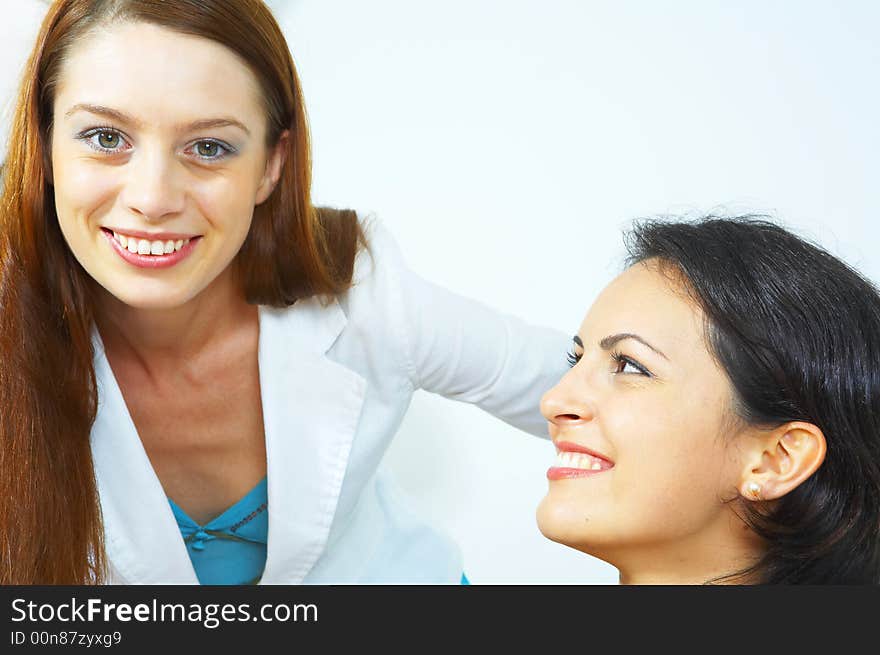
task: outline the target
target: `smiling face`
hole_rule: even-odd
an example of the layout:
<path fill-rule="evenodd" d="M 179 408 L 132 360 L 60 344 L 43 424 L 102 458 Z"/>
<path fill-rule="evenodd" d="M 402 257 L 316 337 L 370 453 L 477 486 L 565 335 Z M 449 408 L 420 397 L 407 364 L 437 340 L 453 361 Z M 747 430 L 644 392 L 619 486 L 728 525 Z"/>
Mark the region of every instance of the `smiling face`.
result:
<path fill-rule="evenodd" d="M 704 557 L 704 550 L 720 549 L 731 533 L 732 511 L 723 501 L 735 496 L 743 465 L 738 460 L 734 431 L 737 421 L 731 420 L 732 388 L 706 348 L 702 312 L 653 261 L 633 266 L 613 281 L 592 305 L 575 338 L 571 370 L 543 397 L 542 406 L 555 446 L 562 451 L 548 473 L 549 491 L 537 510 L 539 528 L 548 537 L 625 568 L 649 557 L 659 561 Z"/>
<path fill-rule="evenodd" d="M 51 141 L 52 178 L 58 220 L 65 240 L 80 264 L 108 293 L 129 306 L 139 308 L 173 308 L 189 302 L 217 280 L 229 280 L 230 265 L 248 234 L 255 206 L 269 197 L 283 162 L 282 148 L 266 149 L 266 115 L 256 77 L 232 51 L 217 43 L 143 23 L 109 24 L 76 44 L 61 68 L 54 101 Z"/>

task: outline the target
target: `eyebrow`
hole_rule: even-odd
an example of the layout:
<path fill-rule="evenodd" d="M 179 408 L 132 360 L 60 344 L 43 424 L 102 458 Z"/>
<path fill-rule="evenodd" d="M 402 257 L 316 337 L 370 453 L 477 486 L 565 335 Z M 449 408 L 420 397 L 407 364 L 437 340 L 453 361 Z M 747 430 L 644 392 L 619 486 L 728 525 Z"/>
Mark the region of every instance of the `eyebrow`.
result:
<path fill-rule="evenodd" d="M 627 339 L 631 339 L 637 341 L 664 358 L 668 360 L 668 357 L 661 351 L 652 345 L 647 341 L 638 335 L 633 333 L 620 333 L 611 335 L 605 337 L 599 341 L 599 346 L 604 350 L 609 350 L 619 342 Z M 583 349 L 583 343 L 579 336 L 575 335 L 572 341 Z"/>
<path fill-rule="evenodd" d="M 65 113 L 65 117 L 69 117 L 78 111 L 85 111 L 94 114 L 104 116 L 139 127 L 143 127 L 143 122 L 120 111 L 108 107 L 86 103 L 78 103 L 72 107 Z M 232 126 L 237 127 L 250 136 L 250 130 L 242 123 L 235 119 L 227 117 L 214 118 L 198 120 L 188 124 L 177 126 L 180 131 L 194 131 L 204 129 Z"/>

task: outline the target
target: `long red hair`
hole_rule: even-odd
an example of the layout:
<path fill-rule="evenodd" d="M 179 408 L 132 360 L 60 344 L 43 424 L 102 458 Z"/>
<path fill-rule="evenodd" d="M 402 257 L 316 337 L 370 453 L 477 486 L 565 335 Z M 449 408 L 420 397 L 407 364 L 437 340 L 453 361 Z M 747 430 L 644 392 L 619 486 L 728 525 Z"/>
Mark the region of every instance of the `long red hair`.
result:
<path fill-rule="evenodd" d="M 284 130 L 290 130 L 286 163 L 273 194 L 255 210 L 250 232 L 235 262 L 248 302 L 283 307 L 310 295 L 329 297 L 350 287 L 355 253 L 365 242 L 354 212 L 318 209 L 311 206 L 309 134 L 299 81 L 283 34 L 262 0 L 57 0 L 51 4 L 25 68 L 13 120 L 0 197 L 0 584 L 89 584 L 102 582 L 107 568 L 100 508 L 89 441 L 98 401 L 91 336 L 93 326 L 92 281 L 68 249 L 58 224 L 51 181 L 49 149 L 54 94 L 62 64 L 72 45 L 97 27 L 116 21 L 142 21 L 219 42 L 237 53 L 256 75 L 261 88 L 268 123 L 267 146 L 275 145 Z"/>

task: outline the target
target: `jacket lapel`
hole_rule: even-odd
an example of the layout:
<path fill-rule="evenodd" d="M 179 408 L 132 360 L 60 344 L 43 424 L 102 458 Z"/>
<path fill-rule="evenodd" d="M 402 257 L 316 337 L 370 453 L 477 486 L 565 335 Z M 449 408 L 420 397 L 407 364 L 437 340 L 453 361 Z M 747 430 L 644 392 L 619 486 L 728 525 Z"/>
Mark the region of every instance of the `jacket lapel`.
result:
<path fill-rule="evenodd" d="M 334 299 L 326 307 L 313 297 L 283 310 L 259 306 L 260 330 L 258 354 L 268 469 L 269 526 L 266 566 L 260 584 L 294 584 L 301 583 L 325 548 L 366 391 L 366 381 L 354 371 L 325 357 L 346 324 L 346 317 Z M 106 356 L 97 328 L 93 330 L 99 397 L 98 413 L 92 431 L 92 450 L 104 521 L 107 554 L 121 582 L 133 584 L 199 584 L 165 493 L 148 459 Z"/>
<path fill-rule="evenodd" d="M 167 498 L 144 449 L 106 356 L 99 332 L 93 329 L 94 360 L 99 396 L 97 416 L 91 432 L 91 447 L 104 524 L 106 551 L 113 568 L 121 579 L 110 581 L 131 584 L 199 584 Z"/>
<path fill-rule="evenodd" d="M 266 565 L 261 584 L 296 584 L 302 582 L 324 549 L 338 500 L 354 436 L 357 429 L 366 390 L 366 381 L 355 372 L 327 358 L 326 354 L 346 324 L 346 317 L 335 300 L 325 307 L 314 297 L 282 310 L 260 307 L 260 378 L 267 452 L 269 512 L 269 529 Z"/>

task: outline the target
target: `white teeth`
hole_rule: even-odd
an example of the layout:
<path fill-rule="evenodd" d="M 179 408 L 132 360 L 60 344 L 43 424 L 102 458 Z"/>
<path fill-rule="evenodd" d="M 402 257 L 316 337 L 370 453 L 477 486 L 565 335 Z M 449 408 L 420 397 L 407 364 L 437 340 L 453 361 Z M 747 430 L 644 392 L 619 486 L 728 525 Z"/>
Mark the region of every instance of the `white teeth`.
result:
<path fill-rule="evenodd" d="M 603 464 L 601 459 L 582 453 L 567 451 L 561 451 L 557 453 L 556 461 L 556 465 L 561 468 L 572 468 L 586 470 L 599 471 L 603 470 Z"/>
<path fill-rule="evenodd" d="M 159 241 L 152 241 L 136 238 L 113 232 L 113 236 L 122 247 L 133 253 L 152 256 L 170 254 L 178 250 L 190 241 L 191 239 Z"/>

